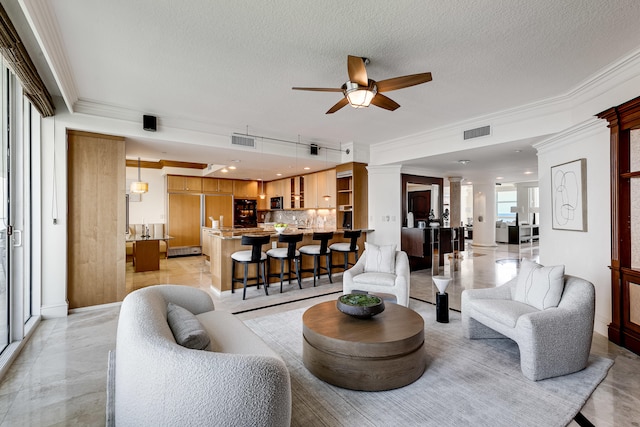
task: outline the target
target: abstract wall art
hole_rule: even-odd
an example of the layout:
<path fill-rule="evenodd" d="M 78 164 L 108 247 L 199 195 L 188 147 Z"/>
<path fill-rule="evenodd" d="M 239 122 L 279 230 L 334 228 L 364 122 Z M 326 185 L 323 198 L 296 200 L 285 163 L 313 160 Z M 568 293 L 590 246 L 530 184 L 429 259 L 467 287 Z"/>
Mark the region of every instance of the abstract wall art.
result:
<path fill-rule="evenodd" d="M 586 159 L 583 158 L 551 167 L 552 219 L 552 228 L 559 230 L 587 231 L 587 204 L 586 181 Z"/>

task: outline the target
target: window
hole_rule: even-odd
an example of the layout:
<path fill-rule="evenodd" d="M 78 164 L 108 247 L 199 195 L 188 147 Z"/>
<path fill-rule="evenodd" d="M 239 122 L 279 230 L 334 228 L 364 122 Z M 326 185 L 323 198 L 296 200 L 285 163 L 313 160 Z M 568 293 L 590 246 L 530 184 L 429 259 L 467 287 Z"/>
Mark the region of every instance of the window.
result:
<path fill-rule="evenodd" d="M 517 206 L 517 192 L 514 188 L 513 190 L 509 189 L 509 190 L 496 191 L 496 211 L 498 220 L 515 221 L 516 214 L 515 212 L 511 213 L 511 208 Z"/>

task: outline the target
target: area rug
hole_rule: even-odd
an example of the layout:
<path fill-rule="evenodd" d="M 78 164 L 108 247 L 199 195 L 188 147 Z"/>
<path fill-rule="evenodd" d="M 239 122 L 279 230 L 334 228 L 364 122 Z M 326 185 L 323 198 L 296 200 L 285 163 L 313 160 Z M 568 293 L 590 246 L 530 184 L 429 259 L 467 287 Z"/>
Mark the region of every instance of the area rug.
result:
<path fill-rule="evenodd" d="M 364 392 L 348 390 L 327 384 L 310 374 L 302 363 L 302 315 L 306 309 L 298 309 L 244 321 L 254 331 L 284 359 L 290 371 L 292 390 L 292 426 L 566 426 L 580 410 L 593 391 L 605 377 L 613 362 L 608 359 L 591 355 L 587 369 L 571 375 L 534 382 L 525 379 L 520 371 L 518 347 L 511 339 L 467 340 L 462 336 L 460 314 L 450 311 L 450 323 L 444 324 L 435 322 L 435 309 L 434 305 L 412 300 L 409 306 L 425 318 L 425 342 L 428 359 L 427 369 L 421 378 L 406 387 L 382 392 Z"/>

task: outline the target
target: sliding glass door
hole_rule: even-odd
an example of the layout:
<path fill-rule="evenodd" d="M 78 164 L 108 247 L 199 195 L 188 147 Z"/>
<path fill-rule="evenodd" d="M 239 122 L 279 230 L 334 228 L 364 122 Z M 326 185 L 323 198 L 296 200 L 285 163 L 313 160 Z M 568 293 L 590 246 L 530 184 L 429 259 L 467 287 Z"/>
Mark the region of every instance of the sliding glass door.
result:
<path fill-rule="evenodd" d="M 0 64 L 1 75 L 0 110 L 0 131 L 1 135 L 0 160 L 0 353 L 4 352 L 8 347 L 24 338 L 25 334 L 25 325 L 32 316 L 32 299 L 30 243 L 31 216 L 30 211 L 31 193 L 30 189 L 31 161 L 30 153 L 31 143 L 31 105 L 25 99 L 18 81 L 14 75 L 4 64 Z"/>

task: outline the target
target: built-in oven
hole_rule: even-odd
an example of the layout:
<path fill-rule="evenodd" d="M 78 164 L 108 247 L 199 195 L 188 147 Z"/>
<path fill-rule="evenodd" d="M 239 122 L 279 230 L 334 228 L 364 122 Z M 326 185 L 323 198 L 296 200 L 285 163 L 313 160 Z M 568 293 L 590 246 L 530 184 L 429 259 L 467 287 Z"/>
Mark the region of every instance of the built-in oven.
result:
<path fill-rule="evenodd" d="M 284 207 L 284 197 L 280 196 L 278 197 L 272 197 L 270 200 L 270 209 L 275 210 L 283 209 Z"/>

